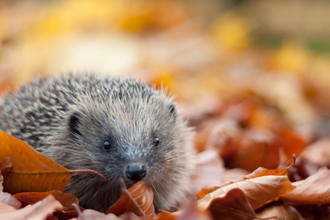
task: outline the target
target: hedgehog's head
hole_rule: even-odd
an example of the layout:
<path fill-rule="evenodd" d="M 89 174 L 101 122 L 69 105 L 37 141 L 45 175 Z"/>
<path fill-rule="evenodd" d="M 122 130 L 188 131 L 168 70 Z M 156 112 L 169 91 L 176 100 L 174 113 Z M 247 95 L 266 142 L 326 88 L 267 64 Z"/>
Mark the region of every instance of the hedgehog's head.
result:
<path fill-rule="evenodd" d="M 100 209 L 92 199 L 99 200 L 102 212 L 117 199 L 120 194 L 118 190 L 118 179 L 123 177 L 128 187 L 141 180 L 151 186 L 155 194 L 155 204 L 157 208 L 167 209 L 174 205 L 182 198 L 188 183 L 191 172 L 191 131 L 177 114 L 175 104 L 161 91 L 156 91 L 149 88 L 136 88 L 142 84 L 133 85 L 133 89 L 128 86 L 97 97 L 89 96 L 80 99 L 66 112 L 64 129 L 61 136 L 65 138 L 61 142 L 66 145 L 63 152 L 54 157 L 63 165 L 70 169 L 79 169 L 86 168 L 95 170 L 106 176 L 108 183 L 103 183 L 100 178 L 78 174 L 73 178 L 74 184 L 69 185 L 68 191 L 78 196 L 83 206 Z M 90 190 L 94 196 L 85 193 Z M 107 198 L 112 201 L 104 202 Z M 91 180 L 95 181 L 91 185 Z M 77 185 L 82 186 L 77 189 Z M 100 186 L 95 189 L 95 185 Z"/>

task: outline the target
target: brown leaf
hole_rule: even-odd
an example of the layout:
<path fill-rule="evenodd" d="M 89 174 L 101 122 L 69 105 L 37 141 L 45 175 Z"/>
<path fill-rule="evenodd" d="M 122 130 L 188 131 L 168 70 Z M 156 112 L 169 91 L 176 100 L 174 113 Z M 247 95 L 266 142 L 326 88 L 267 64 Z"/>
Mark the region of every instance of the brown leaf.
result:
<path fill-rule="evenodd" d="M 237 219 L 248 220 L 252 220 L 256 217 L 255 213 L 250 204 L 248 199 L 242 190 L 238 188 L 233 188 L 223 195 L 223 197 L 220 197 L 213 199 L 207 208 L 210 212 L 214 220 L 215 219 L 235 220 Z"/>
<path fill-rule="evenodd" d="M 304 180 L 299 181 L 292 183 L 297 187 L 286 195 L 281 196 L 281 200 L 296 204 L 330 204 L 330 170 L 325 167 L 321 167 L 316 173 Z"/>
<path fill-rule="evenodd" d="M 213 192 L 206 195 L 206 196 L 199 200 L 199 205 L 206 207 L 211 203 L 213 199 L 221 197 L 230 190 L 234 188 L 240 188 L 244 192 L 248 199 L 253 209 L 256 209 L 276 199 L 280 196 L 286 194 L 294 189 L 295 187 L 291 185 L 291 184 L 287 176 L 272 176 L 269 175 L 248 179 L 230 184 L 222 187 Z"/>
<path fill-rule="evenodd" d="M 12 206 L 18 209 L 19 208 L 21 207 L 21 202 L 14 198 L 11 194 L 4 192 L 3 191 L 3 185 L 2 187 L 3 181 L 3 177 L 1 174 L 0 179 L 0 202 L 1 202 L 8 205 Z"/>
<path fill-rule="evenodd" d="M 292 165 L 291 166 L 280 169 L 268 169 L 261 167 L 260 167 L 254 171 L 250 174 L 246 175 L 243 179 L 247 179 L 259 177 L 269 175 L 273 175 L 278 176 L 287 175 L 288 171 L 288 170 Z"/>
<path fill-rule="evenodd" d="M 8 205 L 12 206 L 18 209 L 19 208 L 21 207 L 21 203 L 10 194 L 5 192 L 3 192 L 3 179 L 4 179 L 2 175 L 1 174 L 3 172 L 0 172 L 0 203 L 1 202 Z M 4 169 L 12 166 L 11 161 L 9 157 L 8 157 L 4 160 L 0 161 L 0 171 Z"/>
<path fill-rule="evenodd" d="M 62 193 L 61 191 L 53 190 L 54 191 L 44 192 L 31 192 L 19 193 L 12 196 L 17 199 L 19 201 L 25 206 L 29 204 L 34 204 L 42 200 L 48 196 L 49 195 L 53 195 L 56 200 L 60 202 L 63 207 L 64 208 L 54 214 L 59 217 L 68 219 L 73 217 L 77 217 L 78 215 L 77 211 L 76 210 L 72 205 L 73 204 L 79 204 L 78 200 L 74 195 Z M 79 206 L 80 210 L 84 210 L 85 209 Z"/>
<path fill-rule="evenodd" d="M 19 140 L 4 132 L 0 131 L 0 143 L 1 149 L 0 160 L 4 160 L 8 156 L 10 157 L 13 165 L 12 169 L 7 169 L 4 184 L 5 190 L 13 194 L 21 192 L 38 191 L 42 191 L 58 190 L 63 192 L 73 173 L 82 172 L 97 173 L 98 176 L 103 176 L 95 171 L 86 170 L 80 171 L 71 171 L 59 165 L 47 157 L 39 153 L 23 141 Z"/>
<path fill-rule="evenodd" d="M 302 220 L 304 219 L 300 214 L 293 206 L 285 205 L 280 205 L 276 206 L 274 205 L 261 210 L 255 215 L 259 218 L 266 218 L 270 220 L 275 219 L 273 220 L 281 219 L 298 220 Z"/>
<path fill-rule="evenodd" d="M 155 217 L 153 201 L 154 195 L 152 189 L 147 185 L 144 182 L 140 181 L 135 184 L 127 190 L 124 181 L 120 178 L 120 182 L 122 190 L 122 194 L 118 201 L 107 210 L 107 213 L 112 213 L 118 216 L 126 212 L 130 211 L 134 213 L 139 216 L 148 217 Z"/>
<path fill-rule="evenodd" d="M 31 206 L 28 206 L 22 209 L 9 211 L 4 212 L 0 213 L 0 219 L 13 220 L 42 220 L 46 219 L 46 217 L 54 212 L 54 211 L 62 209 L 62 205 L 51 195 L 49 195 L 43 200 Z M 0 202 L 0 210 L 1 210 L 4 204 Z"/>
<path fill-rule="evenodd" d="M 202 188 L 202 190 L 201 191 L 197 193 L 197 197 L 200 198 L 202 198 L 209 193 L 210 193 L 222 187 L 227 186 L 231 184 L 235 184 L 235 183 L 258 177 L 260 177 L 270 175 L 277 176 L 286 175 L 288 171 L 288 170 L 292 165 L 290 166 L 285 168 L 279 169 L 268 169 L 261 167 L 260 167 L 253 172 L 241 178 L 237 179 L 233 181 L 226 182 L 218 185 L 209 186 Z"/>

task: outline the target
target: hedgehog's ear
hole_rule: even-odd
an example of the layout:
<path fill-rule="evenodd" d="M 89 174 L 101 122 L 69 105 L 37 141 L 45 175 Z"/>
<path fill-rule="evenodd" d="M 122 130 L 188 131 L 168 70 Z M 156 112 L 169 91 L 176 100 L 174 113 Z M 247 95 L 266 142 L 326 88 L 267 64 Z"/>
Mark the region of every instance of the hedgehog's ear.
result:
<path fill-rule="evenodd" d="M 77 111 L 76 111 L 72 113 L 71 114 L 69 120 L 69 128 L 72 135 L 73 133 L 73 136 L 77 135 L 81 135 L 80 131 L 78 129 L 80 122 L 80 118 L 81 114 Z"/>
<path fill-rule="evenodd" d="M 176 120 L 176 116 L 177 116 L 176 112 L 176 108 L 175 104 L 171 103 L 173 104 L 170 104 L 169 108 L 170 116 L 173 117 L 174 120 Z"/>

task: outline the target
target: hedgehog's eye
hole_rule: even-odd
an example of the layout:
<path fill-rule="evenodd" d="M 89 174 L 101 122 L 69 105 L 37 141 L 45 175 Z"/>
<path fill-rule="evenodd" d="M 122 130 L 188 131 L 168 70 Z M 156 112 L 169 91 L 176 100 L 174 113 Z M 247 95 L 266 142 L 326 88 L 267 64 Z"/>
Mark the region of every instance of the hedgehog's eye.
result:
<path fill-rule="evenodd" d="M 107 140 L 104 141 L 104 147 L 103 145 L 104 149 L 109 150 L 111 146 L 110 142 Z"/>
<path fill-rule="evenodd" d="M 158 146 L 160 143 L 159 139 L 155 137 L 153 140 L 155 146 Z"/>

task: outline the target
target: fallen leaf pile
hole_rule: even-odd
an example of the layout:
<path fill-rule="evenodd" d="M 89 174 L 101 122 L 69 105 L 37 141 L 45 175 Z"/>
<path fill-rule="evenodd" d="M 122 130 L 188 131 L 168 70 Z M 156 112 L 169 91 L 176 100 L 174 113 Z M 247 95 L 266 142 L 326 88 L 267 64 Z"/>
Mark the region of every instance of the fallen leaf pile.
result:
<path fill-rule="evenodd" d="M 101 174 L 89 170 L 71 171 L 35 151 L 26 143 L 0 131 L 0 219 L 31 219 L 35 220 L 60 219 L 150 219 L 154 220 L 175 219 L 205 220 L 222 219 L 330 219 L 330 126 L 330 61 L 328 53 L 311 51 L 310 44 L 313 40 L 329 39 L 326 20 L 330 6 L 323 1 L 313 5 L 303 1 L 290 1 L 289 5 L 275 1 L 232 1 L 228 0 L 186 1 L 160 0 L 92 0 L 27 1 L 5 0 L 0 2 L 0 95 L 4 94 L 8 87 L 15 88 L 38 74 L 77 72 L 92 72 L 100 74 L 131 75 L 143 79 L 159 88 L 166 86 L 177 102 L 179 113 L 195 131 L 194 142 L 196 152 L 195 167 L 190 188 L 192 193 L 172 212 L 161 210 L 155 212 L 153 204 L 153 193 L 149 186 L 140 181 L 127 190 L 122 184 L 122 195 L 106 214 L 80 207 L 78 199 L 63 192 L 73 173 L 84 172 L 104 178 Z M 262 40 L 270 42 L 279 36 L 280 40 L 276 48 L 263 47 Z M 313 39 L 313 30 L 320 34 Z M 295 5 L 294 13 L 288 10 Z M 316 17 L 308 17 L 316 11 Z M 302 11 L 311 7 L 315 10 Z M 290 35 L 284 35 L 286 29 Z"/>

